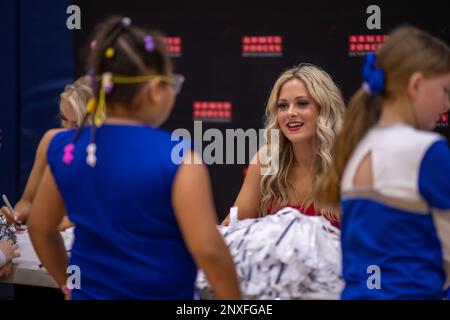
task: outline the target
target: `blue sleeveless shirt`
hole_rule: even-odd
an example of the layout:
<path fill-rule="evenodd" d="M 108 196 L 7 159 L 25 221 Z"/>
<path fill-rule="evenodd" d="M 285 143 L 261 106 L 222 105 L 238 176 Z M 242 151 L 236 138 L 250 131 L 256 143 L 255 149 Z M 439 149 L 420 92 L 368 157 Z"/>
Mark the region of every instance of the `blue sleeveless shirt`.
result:
<path fill-rule="evenodd" d="M 192 299 L 194 294 L 194 285 L 197 269 L 192 257 L 188 251 L 177 223 L 171 202 L 172 184 L 180 164 L 172 161 L 173 152 L 179 149 L 180 142 L 172 141 L 169 133 L 160 129 L 155 129 L 148 126 L 114 125 L 106 124 L 96 130 L 97 162 L 94 169 L 86 164 L 86 150 L 90 136 L 90 128 L 84 128 L 75 145 L 74 158 L 70 166 L 63 163 L 64 146 L 71 142 L 75 134 L 73 130 L 59 133 L 52 140 L 48 150 L 48 162 L 65 205 L 70 220 L 76 224 L 74 244 L 71 251 L 70 265 L 79 266 L 81 273 L 81 288 L 72 290 L 72 299 Z"/>

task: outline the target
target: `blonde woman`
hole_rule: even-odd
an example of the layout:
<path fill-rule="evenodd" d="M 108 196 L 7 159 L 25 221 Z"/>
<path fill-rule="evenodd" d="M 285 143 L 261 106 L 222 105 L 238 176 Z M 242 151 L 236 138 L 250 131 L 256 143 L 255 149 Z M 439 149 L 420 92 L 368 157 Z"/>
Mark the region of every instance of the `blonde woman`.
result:
<path fill-rule="evenodd" d="M 235 203 L 238 208 L 238 215 L 240 219 L 261 217 L 275 212 L 287 206 L 295 207 L 308 216 L 321 214 L 314 206 L 313 188 L 318 176 L 330 167 L 332 161 L 331 152 L 331 146 L 337 133 L 341 126 L 345 108 L 341 92 L 328 74 L 323 70 L 311 64 L 301 64 L 284 72 L 275 83 L 271 92 L 267 105 L 265 127 L 270 138 L 270 130 L 279 130 L 279 154 L 277 154 L 279 161 L 278 169 L 271 175 L 261 175 L 261 158 L 275 141 L 267 140 L 267 144 L 260 149 L 250 164 L 245 180 Z M 228 216 L 222 224 L 226 226 L 229 222 Z"/>
<path fill-rule="evenodd" d="M 25 224 L 31 211 L 31 206 L 37 191 L 37 189 L 47 163 L 47 151 L 49 143 L 55 134 L 63 130 L 79 127 L 85 113 L 85 107 L 88 101 L 93 95 L 90 85 L 90 77 L 84 76 L 75 81 L 72 85 L 67 86 L 60 96 L 60 116 L 62 129 L 51 129 L 46 132 L 42 138 L 38 146 L 33 167 L 28 180 L 23 194 L 21 198 L 14 207 L 15 218 L 5 206 L 1 208 L 2 213 L 12 222 L 15 219 L 20 222 Z M 65 218 L 59 228 L 64 229 L 72 225 Z"/>

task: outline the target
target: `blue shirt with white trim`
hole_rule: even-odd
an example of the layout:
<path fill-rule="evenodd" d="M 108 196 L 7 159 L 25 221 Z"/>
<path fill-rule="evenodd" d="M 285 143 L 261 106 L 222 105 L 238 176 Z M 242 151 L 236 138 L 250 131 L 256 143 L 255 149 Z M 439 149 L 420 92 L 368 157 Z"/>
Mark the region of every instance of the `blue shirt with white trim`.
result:
<path fill-rule="evenodd" d="M 341 233 L 343 256 L 343 274 L 346 284 L 342 294 L 342 299 L 442 299 L 446 287 L 446 269 L 449 259 L 450 234 L 443 232 L 450 224 L 450 151 L 446 142 L 436 134 L 418 131 L 408 126 L 397 125 L 383 128 L 378 127 L 372 128 L 355 150 L 345 170 L 341 187 L 342 191 L 342 216 Z M 369 190 L 362 190 L 352 185 L 352 180 L 360 162 L 369 152 L 372 157 L 372 171 L 374 186 Z"/>

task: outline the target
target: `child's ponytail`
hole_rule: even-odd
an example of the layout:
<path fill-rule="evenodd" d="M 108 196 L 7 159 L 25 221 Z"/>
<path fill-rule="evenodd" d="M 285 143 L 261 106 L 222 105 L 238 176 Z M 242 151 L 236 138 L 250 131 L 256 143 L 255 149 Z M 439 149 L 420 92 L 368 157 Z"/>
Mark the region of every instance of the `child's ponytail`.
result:
<path fill-rule="evenodd" d="M 376 66 L 376 58 L 375 54 L 369 54 L 366 58 L 365 64 L 363 68 L 363 75 L 364 81 L 362 86 L 352 97 L 345 115 L 343 126 L 336 138 L 332 150 L 332 155 L 334 162 L 329 171 L 320 177 L 315 192 L 316 205 L 321 209 L 333 212 L 337 212 L 339 207 L 340 199 L 340 185 L 344 169 L 353 151 L 357 145 L 370 128 L 378 121 L 381 111 L 381 100 L 380 95 L 384 94 L 384 71 Z"/>

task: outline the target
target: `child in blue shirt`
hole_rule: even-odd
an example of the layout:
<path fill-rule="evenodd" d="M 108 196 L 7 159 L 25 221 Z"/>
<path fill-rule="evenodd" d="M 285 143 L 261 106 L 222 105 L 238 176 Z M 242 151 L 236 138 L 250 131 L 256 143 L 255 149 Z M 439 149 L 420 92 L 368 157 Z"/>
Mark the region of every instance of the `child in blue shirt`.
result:
<path fill-rule="evenodd" d="M 226 299 L 239 299 L 240 295 L 234 264 L 226 246 L 216 227 L 217 222 L 207 170 L 198 155 L 187 144 L 182 155 L 182 164 L 173 157 L 173 151 L 178 142 L 172 141 L 170 133 L 158 128 L 169 116 L 177 93 L 181 87 L 183 76 L 172 74 L 172 68 L 161 35 L 133 26 L 129 18 L 114 17 L 101 24 L 95 34 L 88 60 L 89 70 L 98 99 L 89 101 L 86 114 L 96 125 L 59 133 L 51 141 L 48 151 L 49 168 L 45 172 L 34 203 L 28 225 L 31 239 L 41 261 L 66 294 L 74 299 L 192 299 L 194 295 L 194 283 L 198 266 L 203 269 L 219 298 Z M 75 226 L 75 239 L 69 261 L 57 229 L 65 210 Z M 70 270 L 79 270 L 79 281 L 69 282 L 66 270 L 69 265 L 75 267 Z"/>
<path fill-rule="evenodd" d="M 341 215 L 341 234 L 343 257 L 343 274 L 346 284 L 342 294 L 342 299 L 442 299 L 449 285 L 450 265 L 450 152 L 446 140 L 437 133 L 431 132 L 438 117 L 449 109 L 450 76 L 450 49 L 445 43 L 414 27 L 404 26 L 393 31 L 388 40 L 377 53 L 367 55 L 363 71 L 363 84 L 350 101 L 342 130 L 337 139 L 333 150 L 335 162 L 330 170 L 322 179 L 317 190 L 321 206 L 337 208 L 340 204 Z"/>

